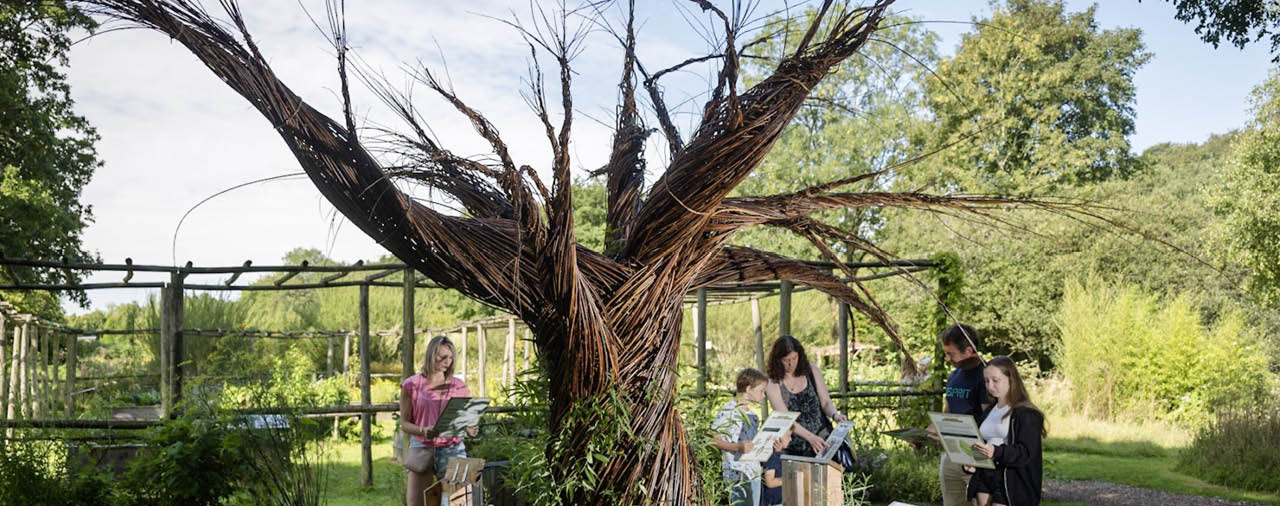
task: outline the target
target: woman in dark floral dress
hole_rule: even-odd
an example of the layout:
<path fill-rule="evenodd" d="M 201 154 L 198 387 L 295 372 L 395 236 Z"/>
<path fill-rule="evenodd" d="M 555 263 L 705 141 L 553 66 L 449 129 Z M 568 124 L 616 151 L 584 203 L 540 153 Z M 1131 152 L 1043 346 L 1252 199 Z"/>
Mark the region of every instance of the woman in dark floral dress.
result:
<path fill-rule="evenodd" d="M 846 417 L 838 412 L 831 399 L 821 371 L 808 361 L 801 343 L 790 335 L 784 335 L 773 344 L 767 364 L 767 371 L 770 381 L 765 391 L 772 409 L 799 412 L 794 429 L 794 436 L 784 453 L 794 455 L 813 456 L 825 449 L 824 433 L 829 426 L 825 419 L 830 416 L 837 422 L 847 421 Z"/>

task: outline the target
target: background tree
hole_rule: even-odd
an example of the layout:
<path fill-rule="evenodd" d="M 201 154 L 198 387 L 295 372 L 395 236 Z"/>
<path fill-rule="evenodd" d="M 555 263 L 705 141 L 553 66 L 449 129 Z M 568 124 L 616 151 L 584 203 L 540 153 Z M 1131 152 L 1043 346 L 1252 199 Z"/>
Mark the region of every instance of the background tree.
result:
<path fill-rule="evenodd" d="M 1270 36 L 1271 51 L 1277 55 L 1272 62 L 1280 62 L 1280 4 L 1270 0 L 1237 1 L 1223 0 L 1166 0 L 1176 7 L 1176 19 L 1189 23 L 1193 22 L 1197 23 L 1195 31 L 1205 41 L 1217 48 L 1223 39 L 1235 46 L 1242 49 L 1248 44 Z"/>
<path fill-rule="evenodd" d="M 975 19 L 976 31 L 964 35 L 957 54 L 939 63 L 937 77 L 925 80 L 928 107 L 935 117 L 937 126 L 920 131 L 923 145 L 936 147 L 957 144 L 929 163 L 916 166 L 914 182 L 937 184 L 944 190 L 1006 194 L 1053 194 L 1059 187 L 1126 176 L 1137 169 L 1126 137 L 1134 130 L 1134 72 L 1149 59 L 1137 29 L 1100 30 L 1094 18 L 1096 6 L 1074 13 L 1067 12 L 1061 0 L 1011 0 L 998 6 L 990 19 Z"/>
<path fill-rule="evenodd" d="M 1251 283 L 1257 294 L 1272 303 L 1280 299 L 1280 71 L 1273 70 L 1267 80 L 1254 89 L 1252 99 L 1254 117 L 1232 145 L 1232 154 L 1222 173 L 1220 184 L 1209 187 L 1215 210 L 1225 219 L 1215 238 L 1228 247 L 1220 251 L 1220 257 L 1235 260 L 1249 267 L 1252 272 Z"/>
<path fill-rule="evenodd" d="M 0 3 L 0 231 L 0 252 L 11 257 L 82 260 L 93 257 L 82 248 L 81 233 L 92 218 L 91 209 L 80 202 L 80 193 L 100 163 L 93 145 L 99 136 L 83 117 L 75 114 L 63 68 L 66 64 L 71 31 L 95 27 L 93 19 L 61 0 L 20 0 Z M 42 293 L 3 292 L 0 296 L 30 311 L 47 316 L 61 314 L 56 298 Z M 76 282 L 78 275 L 67 281 L 61 271 L 41 271 L 18 267 L 0 268 L 0 280 L 7 282 Z M 70 292 L 81 304 L 88 303 L 83 292 Z"/>

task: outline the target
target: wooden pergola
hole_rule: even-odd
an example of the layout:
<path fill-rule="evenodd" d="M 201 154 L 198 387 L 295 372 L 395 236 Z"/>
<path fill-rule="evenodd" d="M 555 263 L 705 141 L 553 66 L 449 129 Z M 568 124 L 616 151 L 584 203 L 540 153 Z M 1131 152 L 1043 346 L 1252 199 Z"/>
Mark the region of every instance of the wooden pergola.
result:
<path fill-rule="evenodd" d="M 516 376 L 515 344 L 519 320 L 508 315 L 481 318 L 441 328 L 416 328 L 413 309 L 415 291 L 420 288 L 439 288 L 402 263 L 335 265 L 255 265 L 249 260 L 238 266 L 200 267 L 188 262 L 182 266 L 140 265 L 127 258 L 124 264 L 91 263 L 0 258 L 0 266 L 58 270 L 66 274 L 62 283 L 0 283 L 0 290 L 63 291 L 139 288 L 160 290 L 160 329 L 79 329 L 18 313 L 12 306 L 0 301 L 0 357 L 6 357 L 6 344 L 11 345 L 9 367 L 0 359 L 0 409 L 4 425 L 11 428 L 96 428 L 129 429 L 147 427 L 155 422 L 74 419 L 78 336 L 87 335 L 160 335 L 161 416 L 168 418 L 181 398 L 184 378 L 184 342 L 186 338 L 239 336 L 292 339 L 323 338 L 329 339 L 329 370 L 333 370 L 335 338 L 344 338 L 343 371 L 347 370 L 351 337 L 357 338 L 361 399 L 358 405 L 321 407 L 299 410 L 306 414 L 360 414 L 364 484 L 372 484 L 371 424 L 374 413 L 399 410 L 396 404 L 371 404 L 370 336 L 401 336 L 401 378 L 414 374 L 415 336 L 460 333 L 459 362 L 462 374 L 467 375 L 467 331 L 474 329 L 479 345 L 478 385 L 485 385 L 486 330 L 507 328 L 502 379 L 509 386 Z M 359 287 L 359 329 L 307 331 L 187 328 L 183 323 L 184 291 L 276 291 L 350 287 Z M 759 299 L 779 296 L 778 335 L 791 334 L 791 295 L 806 289 L 786 280 L 764 283 L 722 283 L 686 294 L 685 303 L 692 311 L 698 375 L 697 392 L 707 394 L 707 306 L 747 302 L 751 303 L 757 368 L 764 369 L 764 336 Z M 848 306 L 840 301 L 836 326 L 839 363 L 838 390 L 831 395 L 840 398 L 933 395 L 907 387 L 895 392 L 851 392 L 848 370 L 850 331 Z M 402 288 L 402 323 L 399 329 L 373 330 L 369 328 L 369 287 Z M 856 279 L 866 281 L 914 273 L 934 267 L 929 260 L 850 263 L 848 267 L 873 271 Z M 65 337 L 63 393 L 64 420 L 50 418 L 58 379 L 50 375 L 58 333 Z M 122 272 L 118 282 L 78 283 L 71 272 Z M 255 284 L 240 279 L 246 273 L 279 275 L 272 283 Z M 135 273 L 168 274 L 168 281 L 134 281 Z M 329 273 L 317 281 L 290 283 L 299 273 Z M 217 282 L 191 282 L 190 276 L 226 276 Z M 834 263 L 810 262 L 811 266 L 842 272 Z M 398 273 L 405 275 L 400 283 L 382 280 Z M 524 361 L 527 366 L 531 347 L 525 345 Z M 9 322 L 20 324 L 6 331 Z M 495 406 L 489 412 L 503 411 Z"/>

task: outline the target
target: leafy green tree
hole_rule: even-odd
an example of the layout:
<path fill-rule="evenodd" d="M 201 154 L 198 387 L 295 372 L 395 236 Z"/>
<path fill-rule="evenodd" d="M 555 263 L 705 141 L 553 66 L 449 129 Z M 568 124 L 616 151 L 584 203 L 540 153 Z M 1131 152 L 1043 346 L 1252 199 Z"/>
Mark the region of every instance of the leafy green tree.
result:
<path fill-rule="evenodd" d="M 70 8 L 62 0 L 19 0 L 0 3 L 0 231 L 0 252 L 13 257 L 86 259 L 92 256 L 83 249 L 80 234 L 92 217 L 90 207 L 80 202 L 80 192 L 100 164 L 93 145 L 99 136 L 84 118 L 75 113 L 62 67 L 66 65 L 71 30 L 92 29 L 96 24 L 78 9 Z M 32 282 L 64 281 L 62 272 L 15 268 L 0 269 L 0 280 Z M 58 313 L 51 297 L 5 293 L 3 297 L 26 307 L 31 312 Z M 72 295 L 83 304 L 88 302 L 82 293 Z"/>
<path fill-rule="evenodd" d="M 1280 71 L 1273 71 L 1265 82 L 1254 89 L 1252 97 L 1254 118 L 1232 146 L 1233 154 L 1222 173 L 1221 184 L 1211 186 L 1214 209 L 1224 218 L 1216 237 L 1225 247 L 1222 256 L 1242 263 L 1251 268 L 1251 287 L 1267 301 L 1274 302 L 1280 298 Z"/>
<path fill-rule="evenodd" d="M 1233 45 L 1242 49 L 1249 43 L 1258 41 L 1270 36 L 1271 51 L 1277 55 L 1272 62 L 1280 62 L 1280 4 L 1272 0 L 1244 1 L 1209 0 L 1165 0 L 1174 4 L 1177 11 L 1175 18 L 1184 22 L 1197 22 L 1195 31 L 1206 42 L 1217 48 L 1223 38 Z"/>
<path fill-rule="evenodd" d="M 936 77 L 925 80 L 928 107 L 936 118 L 936 126 L 920 131 L 922 144 L 938 148 L 954 144 L 931 162 L 916 169 L 914 181 L 935 184 L 946 190 L 1020 195 L 1054 193 L 1060 187 L 1127 176 L 1138 168 L 1126 136 L 1133 132 L 1135 88 L 1131 79 L 1138 68 L 1151 59 L 1136 28 L 1100 30 L 1095 19 L 1096 6 L 1072 14 L 1060 0 L 1010 0 L 997 8 L 991 19 L 976 20 L 976 30 L 964 36 L 956 56 L 940 62 Z"/>

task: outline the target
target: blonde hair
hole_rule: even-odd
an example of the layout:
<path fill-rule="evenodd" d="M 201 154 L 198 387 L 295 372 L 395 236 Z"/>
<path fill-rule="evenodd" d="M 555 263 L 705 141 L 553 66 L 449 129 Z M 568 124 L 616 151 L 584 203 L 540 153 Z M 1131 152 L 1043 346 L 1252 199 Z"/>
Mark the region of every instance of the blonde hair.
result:
<path fill-rule="evenodd" d="M 432 338 L 428 343 L 421 372 L 424 376 L 429 374 L 437 352 L 440 346 L 446 346 L 455 353 L 455 359 L 444 373 L 445 378 L 453 376 L 456 365 L 456 351 L 452 342 L 446 335 L 439 335 Z"/>

